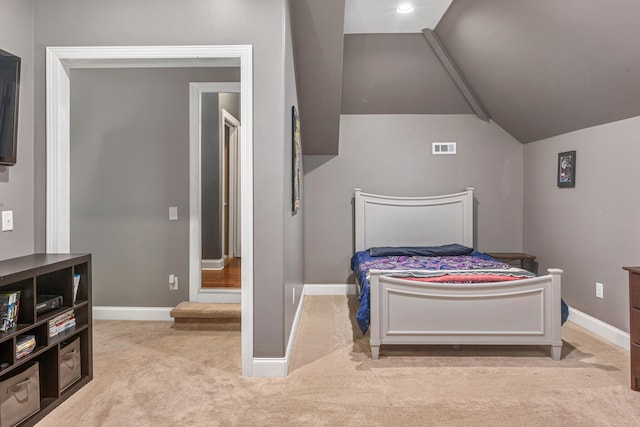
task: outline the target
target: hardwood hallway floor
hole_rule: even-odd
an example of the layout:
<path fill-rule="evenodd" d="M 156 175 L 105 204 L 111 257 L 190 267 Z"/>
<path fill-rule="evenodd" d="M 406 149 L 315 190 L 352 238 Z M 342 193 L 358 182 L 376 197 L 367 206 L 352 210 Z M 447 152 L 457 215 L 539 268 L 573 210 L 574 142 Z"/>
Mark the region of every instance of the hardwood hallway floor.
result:
<path fill-rule="evenodd" d="M 229 262 L 227 263 L 223 270 L 202 270 L 202 288 L 232 288 L 241 289 L 241 258 L 234 258 Z"/>

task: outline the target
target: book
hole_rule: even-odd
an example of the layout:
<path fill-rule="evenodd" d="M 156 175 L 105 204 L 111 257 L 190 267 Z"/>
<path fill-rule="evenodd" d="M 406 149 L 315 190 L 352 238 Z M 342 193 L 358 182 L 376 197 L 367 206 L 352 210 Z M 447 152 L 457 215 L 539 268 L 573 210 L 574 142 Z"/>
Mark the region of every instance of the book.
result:
<path fill-rule="evenodd" d="M 77 294 L 81 278 L 81 275 L 79 274 L 74 274 L 73 281 L 73 297 L 72 301 L 75 306 L 77 295 Z"/>
<path fill-rule="evenodd" d="M 75 314 L 73 310 L 69 310 L 55 317 L 49 321 L 49 336 L 53 337 L 66 330 L 75 327 L 76 323 Z"/>
<path fill-rule="evenodd" d="M 0 292 L 0 331 L 6 331 L 14 327 L 18 324 L 18 314 L 21 291 L 7 291 L 5 292 Z"/>
<path fill-rule="evenodd" d="M 23 335 L 19 337 L 18 337 L 16 341 L 16 350 L 22 350 L 29 347 L 35 347 L 35 335 Z"/>
<path fill-rule="evenodd" d="M 23 358 L 29 355 L 34 352 L 35 347 L 27 349 L 26 349 L 20 352 L 16 352 L 16 359 L 18 360 Z"/>
<path fill-rule="evenodd" d="M 31 354 L 35 350 L 36 344 L 35 335 L 22 335 L 16 339 L 16 359 L 18 360 L 27 356 Z"/>

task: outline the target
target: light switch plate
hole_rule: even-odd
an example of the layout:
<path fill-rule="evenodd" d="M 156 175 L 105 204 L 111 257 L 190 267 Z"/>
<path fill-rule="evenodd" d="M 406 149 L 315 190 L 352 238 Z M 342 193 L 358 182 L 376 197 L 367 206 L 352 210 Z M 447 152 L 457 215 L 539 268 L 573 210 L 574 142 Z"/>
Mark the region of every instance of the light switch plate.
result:
<path fill-rule="evenodd" d="M 12 231 L 13 229 L 13 211 L 2 211 L 2 231 Z"/>
<path fill-rule="evenodd" d="M 176 207 L 169 207 L 169 220 L 178 220 L 178 208 Z"/>

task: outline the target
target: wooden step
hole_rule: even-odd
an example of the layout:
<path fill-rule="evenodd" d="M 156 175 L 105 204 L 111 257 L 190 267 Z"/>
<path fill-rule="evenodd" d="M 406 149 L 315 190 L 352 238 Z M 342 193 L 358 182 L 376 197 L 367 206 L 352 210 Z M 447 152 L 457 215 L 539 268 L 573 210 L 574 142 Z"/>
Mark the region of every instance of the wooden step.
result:
<path fill-rule="evenodd" d="M 182 302 L 170 311 L 170 316 L 174 318 L 174 328 L 180 330 L 240 330 L 241 324 L 241 305 L 231 303 L 221 304 L 190 302 Z"/>

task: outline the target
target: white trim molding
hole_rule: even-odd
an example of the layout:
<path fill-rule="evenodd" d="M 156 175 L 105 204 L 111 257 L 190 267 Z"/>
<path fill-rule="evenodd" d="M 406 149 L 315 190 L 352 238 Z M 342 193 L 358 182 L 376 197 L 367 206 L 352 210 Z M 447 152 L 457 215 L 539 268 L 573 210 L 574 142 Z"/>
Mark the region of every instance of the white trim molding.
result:
<path fill-rule="evenodd" d="M 629 334 L 602 321 L 573 308 L 570 307 L 568 320 L 581 327 L 593 333 L 619 347 L 628 351 L 630 351 L 630 336 Z"/>
<path fill-rule="evenodd" d="M 336 295 L 341 296 L 352 295 L 356 295 L 356 284 L 305 284 L 303 290 L 293 323 L 286 351 L 284 357 L 280 358 L 253 358 L 253 372 L 255 377 L 270 377 L 275 378 L 284 377 L 288 376 L 292 354 L 303 309 L 306 296 L 323 296 Z"/>
<path fill-rule="evenodd" d="M 170 314 L 172 307 L 131 307 L 109 306 L 93 306 L 93 320 L 121 320 L 144 321 L 174 321 Z"/>
<path fill-rule="evenodd" d="M 290 362 L 288 357 L 280 358 L 253 358 L 253 377 L 272 378 L 283 378 L 287 376 Z"/>
<path fill-rule="evenodd" d="M 46 48 L 46 151 L 47 155 L 46 238 L 46 250 L 50 253 L 67 253 L 70 249 L 70 68 L 128 68 L 139 67 L 143 64 L 148 67 L 166 67 L 169 62 L 176 66 L 179 62 L 183 67 L 200 66 L 215 66 L 222 60 L 228 60 L 240 65 L 240 99 L 243 128 L 241 135 L 241 202 L 242 296 L 242 376 L 252 376 L 253 360 L 253 54 L 251 45 L 205 45 L 201 46 L 75 46 Z M 189 280 L 200 274 L 200 251 L 194 263 L 194 250 L 190 242 Z M 200 242 L 200 227 L 190 227 L 189 240 Z M 199 206 L 199 194 L 190 194 L 190 215 L 193 215 L 195 202 Z M 192 152 L 189 161 L 194 161 Z"/>
<path fill-rule="evenodd" d="M 357 295 L 357 289 L 355 284 L 305 284 L 303 294 L 306 295 Z"/>
<path fill-rule="evenodd" d="M 196 301 L 202 303 L 234 303 L 241 304 L 241 289 L 227 289 L 223 288 L 211 289 L 202 288 L 198 293 Z"/>
<path fill-rule="evenodd" d="M 302 293 L 296 312 L 291 330 L 287 347 L 284 358 L 253 358 L 253 372 L 255 377 L 279 378 L 288 376 L 293 349 L 304 305 L 305 293 L 304 288 Z"/>
<path fill-rule="evenodd" d="M 202 259 L 201 262 L 201 270 L 223 270 L 224 268 L 225 260 L 223 259 Z"/>

